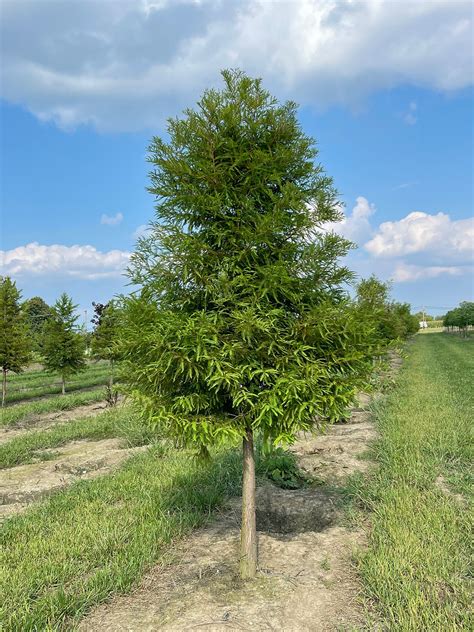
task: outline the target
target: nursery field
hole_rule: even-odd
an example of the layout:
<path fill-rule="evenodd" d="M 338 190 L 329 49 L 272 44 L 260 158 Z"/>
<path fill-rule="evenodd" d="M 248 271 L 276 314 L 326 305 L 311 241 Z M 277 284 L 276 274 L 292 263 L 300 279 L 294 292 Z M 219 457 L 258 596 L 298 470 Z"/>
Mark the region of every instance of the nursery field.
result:
<path fill-rule="evenodd" d="M 322 436 L 302 436 L 289 452 L 258 457 L 257 523 L 259 532 L 260 573 L 251 583 L 238 580 L 237 544 L 239 535 L 238 500 L 241 483 L 241 456 L 232 446 L 215 451 L 210 462 L 202 463 L 190 451 L 178 450 L 141 422 L 129 403 L 106 408 L 103 386 L 108 378 L 106 365 L 92 365 L 70 383 L 67 396 L 57 395 L 55 380 L 38 370 L 12 377 L 0 429 L 0 516 L 4 517 L 0 539 L 0 630 L 181 630 L 272 629 L 305 630 L 375 629 L 402 630 L 471 630 L 473 625 L 469 581 L 470 534 L 472 530 L 472 477 L 474 398 L 474 339 L 439 332 L 414 337 L 405 347 L 403 363 L 396 357 L 389 375 L 379 377 L 373 398 L 362 394 L 347 423 L 335 424 Z"/>
<path fill-rule="evenodd" d="M 7 387 L 6 405 L 31 400 L 37 400 L 49 395 L 61 394 L 61 379 L 59 375 L 47 372 L 39 368 L 32 370 L 27 370 L 18 374 L 8 374 Z M 99 361 L 89 363 L 84 371 L 77 374 L 69 379 L 66 384 L 66 391 L 69 393 L 104 385 L 108 382 L 110 370 L 108 363 Z"/>

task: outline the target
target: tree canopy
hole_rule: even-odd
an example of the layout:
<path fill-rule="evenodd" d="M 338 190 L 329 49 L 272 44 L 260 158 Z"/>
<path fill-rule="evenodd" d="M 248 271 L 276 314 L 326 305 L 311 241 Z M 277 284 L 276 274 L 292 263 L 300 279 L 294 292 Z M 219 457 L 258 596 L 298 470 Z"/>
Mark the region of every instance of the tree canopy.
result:
<path fill-rule="evenodd" d="M 3 375 L 2 386 L 2 407 L 5 402 L 7 385 L 6 380 L 8 371 L 21 372 L 30 359 L 31 353 L 31 343 L 25 317 L 20 305 L 21 293 L 17 288 L 15 282 L 9 277 L 0 277 L 0 363 Z"/>
<path fill-rule="evenodd" d="M 403 339 L 417 332 L 419 328 L 419 321 L 416 315 L 411 314 L 409 304 L 396 302 L 390 298 L 391 283 L 381 281 L 373 275 L 367 279 L 361 280 L 357 286 L 356 301 L 360 311 L 360 320 L 372 324 L 374 338 L 381 348 L 394 341 Z"/>
<path fill-rule="evenodd" d="M 43 329 L 47 322 L 52 320 L 54 313 L 51 307 L 39 296 L 35 296 L 23 302 L 22 307 L 30 331 L 33 339 L 33 345 L 36 351 L 41 351 L 41 346 L 43 333 Z"/>
<path fill-rule="evenodd" d="M 115 362 L 118 358 L 117 339 L 119 327 L 119 308 L 113 300 L 105 304 L 99 303 L 93 303 L 94 311 L 94 315 L 92 321 L 94 328 L 91 338 L 91 347 L 92 353 L 95 358 L 108 360 L 111 366 L 110 383 L 112 387 L 113 377 L 113 367 Z"/>
<path fill-rule="evenodd" d="M 462 301 L 458 307 L 452 310 L 448 311 L 443 320 L 443 326 L 450 328 L 458 328 L 463 335 L 467 335 L 467 333 L 469 326 L 474 326 L 474 302 Z"/>
<path fill-rule="evenodd" d="M 141 404 L 147 418 L 184 444 L 192 444 L 204 450 L 219 440 L 244 438 L 244 506 L 247 464 L 251 469 L 253 432 L 259 431 L 265 439 L 274 443 L 291 441 L 299 430 L 310 430 L 323 420 L 338 419 L 351 401 L 370 368 L 370 345 L 345 292 L 354 275 L 340 261 L 352 244 L 322 227 L 342 218 L 333 181 L 316 161 L 318 153 L 313 139 L 305 135 L 297 119 L 297 106 L 292 102 L 281 104 L 255 80 L 238 71 L 223 71 L 224 89 L 206 91 L 195 109 L 185 110 L 183 117 L 169 120 L 167 140 L 154 137 L 149 150 L 151 192 L 156 198 L 156 216 L 149 236 L 140 239 L 129 270 L 130 279 L 142 289 L 124 301 L 125 321 L 120 345 L 131 393 Z"/>
<path fill-rule="evenodd" d="M 66 293 L 63 293 L 53 306 L 54 316 L 52 320 L 48 321 L 44 329 L 43 355 L 45 368 L 51 371 L 57 372 L 61 375 L 63 394 L 65 390 L 65 383 L 67 378 L 85 368 L 85 360 L 84 356 L 85 346 L 84 338 L 81 334 L 77 325 L 78 316 L 75 312 L 77 307 Z"/>

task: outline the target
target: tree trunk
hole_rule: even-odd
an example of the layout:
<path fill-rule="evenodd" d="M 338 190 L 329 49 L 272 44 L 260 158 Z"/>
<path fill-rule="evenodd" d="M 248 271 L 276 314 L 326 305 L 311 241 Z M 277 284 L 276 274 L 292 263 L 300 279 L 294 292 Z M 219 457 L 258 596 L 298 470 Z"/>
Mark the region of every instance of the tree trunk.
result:
<path fill-rule="evenodd" d="M 110 366 L 109 383 L 109 387 L 112 388 L 114 381 L 114 364 L 113 360 L 110 360 Z"/>
<path fill-rule="evenodd" d="M 240 571 L 242 579 L 247 579 L 255 577 L 257 566 L 257 537 L 256 532 L 255 469 L 253 438 L 253 433 L 251 429 L 247 429 L 246 434 L 243 440 L 243 475 L 242 508 L 241 545 L 240 556 Z"/>
<path fill-rule="evenodd" d="M 66 391 L 65 386 L 65 379 L 64 375 L 61 376 L 62 384 L 62 395 L 65 395 Z"/>
<path fill-rule="evenodd" d="M 7 370 L 3 368 L 2 387 L 2 407 L 4 407 L 6 398 L 7 386 Z"/>

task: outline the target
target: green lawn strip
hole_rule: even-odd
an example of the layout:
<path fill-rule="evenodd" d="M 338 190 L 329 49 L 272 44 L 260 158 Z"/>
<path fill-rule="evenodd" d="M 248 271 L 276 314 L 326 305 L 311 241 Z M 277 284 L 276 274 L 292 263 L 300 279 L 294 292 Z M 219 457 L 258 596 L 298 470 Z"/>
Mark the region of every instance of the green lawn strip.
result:
<path fill-rule="evenodd" d="M 14 403 L 44 396 L 59 394 L 61 393 L 61 385 L 56 383 L 41 387 L 29 390 L 30 389 L 21 390 L 14 392 L 8 394 L 6 404 L 10 405 Z M 108 381 L 108 373 L 102 373 L 98 375 L 84 376 L 66 382 L 66 392 L 70 392 L 99 385 L 103 385 L 105 386 Z"/>
<path fill-rule="evenodd" d="M 46 385 L 50 384 L 53 381 L 57 382 L 61 380 L 58 374 L 49 372 L 44 369 L 32 371 L 26 371 L 19 373 L 9 373 L 7 380 L 9 388 L 13 390 L 17 388 L 23 388 L 27 386 Z M 94 362 L 88 364 L 85 370 L 79 375 L 92 374 L 99 372 L 108 372 L 109 366 L 107 362 Z"/>
<path fill-rule="evenodd" d="M 28 382 L 13 384 L 8 384 L 8 395 L 31 391 L 35 391 L 46 388 L 61 385 L 61 378 L 55 374 L 53 375 L 47 375 L 32 382 Z M 109 372 L 102 367 L 95 369 L 82 372 L 72 378 L 66 383 L 68 384 L 94 377 L 104 376 L 108 378 Z"/>
<path fill-rule="evenodd" d="M 90 481 L 80 481 L 68 489 L 57 493 L 23 515 L 11 518 L 5 522 L 0 539 L 0 592 L 2 596 L 0 615 L 0 629 L 7 631 L 22 630 L 71 629 L 75 621 L 93 605 L 105 600 L 113 593 L 126 591 L 154 561 L 165 560 L 169 545 L 203 523 L 226 498 L 239 493 L 241 462 L 237 452 L 221 451 L 207 464 L 200 463 L 188 453 L 173 451 L 165 452 L 163 447 L 155 447 L 143 454 L 132 457 L 118 472 Z"/>
<path fill-rule="evenodd" d="M 84 392 L 68 394 L 31 402 L 19 403 L 6 408 L 0 411 L 0 427 L 14 425 L 20 423 L 25 423 L 41 414 L 56 412 L 73 409 L 79 406 L 103 400 L 105 396 L 103 387 L 96 389 Z"/>
<path fill-rule="evenodd" d="M 371 511 L 371 530 L 368 550 L 359 560 L 360 571 L 370 600 L 375 604 L 387 629 L 397 631 L 434 630 L 439 631 L 472 629 L 468 576 L 472 515 L 467 508 L 472 499 L 472 480 L 469 475 L 473 456 L 472 424 L 474 405 L 474 382 L 473 341 L 465 342 L 443 333 L 426 336 L 418 336 L 398 377 L 395 389 L 382 401 L 374 405 L 374 412 L 381 437 L 373 449 L 373 459 L 381 465 L 377 473 L 367 480 L 361 478 L 353 480 L 354 497 Z M 440 485 L 440 475 L 447 484 L 444 489 Z"/>
<path fill-rule="evenodd" d="M 94 417 L 86 417 L 62 424 L 46 430 L 32 431 L 27 434 L 0 445 L 0 469 L 33 462 L 38 459 L 47 460 L 54 457 L 54 453 L 38 453 L 42 451 L 59 447 L 71 441 L 84 439 L 97 440 L 114 437 L 122 437 L 128 445 L 142 445 L 151 442 L 156 436 L 149 428 L 139 421 L 130 406 L 119 406 L 119 407 L 106 411 Z"/>

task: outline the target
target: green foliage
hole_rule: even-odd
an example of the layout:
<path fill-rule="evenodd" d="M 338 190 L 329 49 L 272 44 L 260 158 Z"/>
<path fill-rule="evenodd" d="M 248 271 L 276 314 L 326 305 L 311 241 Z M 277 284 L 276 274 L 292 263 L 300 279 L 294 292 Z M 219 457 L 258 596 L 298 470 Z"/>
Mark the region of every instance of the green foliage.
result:
<path fill-rule="evenodd" d="M 95 326 L 91 338 L 91 349 L 94 357 L 111 361 L 117 360 L 117 352 L 115 346 L 119 324 L 119 311 L 117 305 L 112 301 L 106 304 L 93 303 L 95 314 L 93 321 Z"/>
<path fill-rule="evenodd" d="M 374 341 L 382 348 L 387 346 L 390 342 L 403 339 L 417 332 L 419 328 L 419 322 L 417 316 L 410 313 L 410 306 L 406 303 L 400 303 L 390 300 L 390 283 L 384 283 L 373 275 L 369 278 L 362 280 L 357 287 L 357 296 L 356 300 L 361 322 L 372 325 Z"/>
<path fill-rule="evenodd" d="M 463 335 L 467 335 L 467 333 L 469 326 L 474 326 L 474 302 L 465 301 L 460 303 L 459 307 L 449 311 L 445 316 L 443 320 L 443 326 L 450 328 L 457 328 Z"/>
<path fill-rule="evenodd" d="M 41 345 L 43 333 L 43 329 L 47 322 L 51 321 L 54 316 L 53 310 L 42 298 L 37 296 L 23 302 L 22 307 L 33 341 L 35 351 L 41 351 Z"/>
<path fill-rule="evenodd" d="M 0 277 L 0 362 L 4 377 L 4 389 L 2 399 L 2 403 L 5 397 L 6 381 L 6 376 L 7 372 L 12 371 L 17 373 L 22 371 L 24 366 L 28 363 L 31 355 L 31 348 L 27 325 L 20 304 L 21 293 L 17 288 L 15 282 L 8 277 Z"/>
<path fill-rule="evenodd" d="M 85 348 L 84 339 L 79 330 L 77 323 L 78 317 L 75 313 L 76 307 L 70 298 L 64 292 L 53 306 L 54 318 L 45 325 L 44 332 L 43 352 L 45 368 L 50 371 L 59 373 L 63 380 L 84 369 L 86 365 L 84 354 Z"/>
<path fill-rule="evenodd" d="M 279 447 L 263 453 L 258 469 L 268 478 L 279 487 L 286 489 L 297 489 L 302 487 L 308 482 L 298 467 L 295 455 L 290 452 Z"/>
<path fill-rule="evenodd" d="M 304 134 L 298 122 L 295 103 L 280 104 L 255 80 L 238 71 L 224 71 L 224 90 L 207 90 L 194 110 L 186 110 L 182 118 L 168 121 L 169 141 L 153 138 L 149 159 L 152 165 L 150 192 L 156 197 L 156 218 L 150 235 L 140 239 L 129 270 L 130 279 L 142 289 L 124 301 L 124 325 L 120 346 L 123 374 L 147 419 L 185 444 L 208 445 L 241 437 L 249 426 L 276 443 L 291 441 L 298 430 L 310 430 L 318 417 L 336 420 L 351 402 L 370 369 L 371 345 L 345 294 L 344 286 L 354 275 L 338 261 L 352 245 L 336 234 L 320 230 L 324 224 L 342 219 L 332 181 L 315 161 L 317 154 L 313 140 Z"/>

